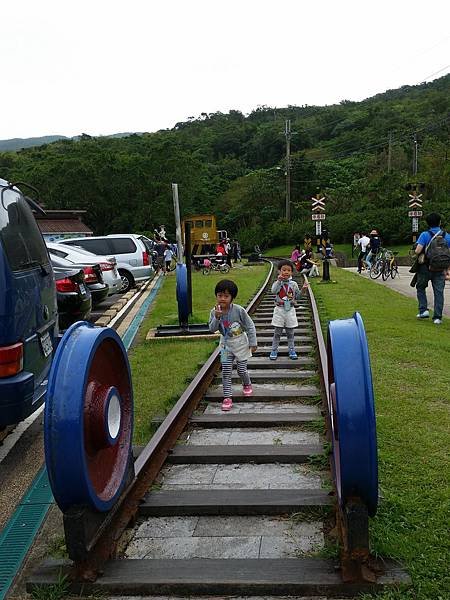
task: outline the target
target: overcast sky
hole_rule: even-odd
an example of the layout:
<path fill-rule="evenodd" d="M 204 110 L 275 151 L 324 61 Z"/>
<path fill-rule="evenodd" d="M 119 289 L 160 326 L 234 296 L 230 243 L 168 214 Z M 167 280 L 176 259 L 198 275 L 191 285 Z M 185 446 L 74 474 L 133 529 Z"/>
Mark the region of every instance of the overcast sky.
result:
<path fill-rule="evenodd" d="M 360 100 L 388 89 L 432 80 L 450 72 L 450 2 L 446 0 L 53 0 L 3 0 L 1 11 L 0 56 L 0 139 L 58 134 L 69 136 L 85 133 L 99 135 L 117 132 L 150 131 L 173 127 L 177 122 L 202 113 L 237 109 L 247 113 L 260 105 L 276 106 L 336 103 L 344 99 Z"/>

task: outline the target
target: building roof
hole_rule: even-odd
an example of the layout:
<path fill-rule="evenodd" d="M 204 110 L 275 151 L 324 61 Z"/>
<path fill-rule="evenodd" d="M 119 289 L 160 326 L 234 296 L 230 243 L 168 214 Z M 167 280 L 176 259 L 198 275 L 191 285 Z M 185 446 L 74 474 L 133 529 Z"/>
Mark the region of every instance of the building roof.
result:
<path fill-rule="evenodd" d="M 49 219 L 41 218 L 36 220 L 40 229 L 43 234 L 50 233 L 62 233 L 85 234 L 92 235 L 94 232 L 78 219 Z"/>

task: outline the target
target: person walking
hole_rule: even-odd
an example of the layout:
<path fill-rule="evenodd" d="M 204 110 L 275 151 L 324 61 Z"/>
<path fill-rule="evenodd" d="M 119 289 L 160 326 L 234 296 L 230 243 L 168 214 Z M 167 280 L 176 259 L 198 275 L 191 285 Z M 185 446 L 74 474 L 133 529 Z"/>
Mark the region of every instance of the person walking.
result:
<path fill-rule="evenodd" d="M 171 269 L 171 264 L 173 256 L 173 252 L 170 244 L 168 244 L 164 252 L 164 261 L 165 263 L 164 274 L 169 273 Z"/>
<path fill-rule="evenodd" d="M 358 261 L 358 273 L 362 273 L 363 262 L 366 257 L 367 253 L 367 247 L 370 241 L 370 238 L 364 233 L 362 233 L 362 234 L 358 241 L 359 253 L 357 261 Z"/>
<path fill-rule="evenodd" d="M 277 266 L 278 272 L 278 276 L 272 286 L 271 290 L 275 295 L 275 305 L 271 324 L 275 327 L 272 342 L 271 352 L 269 356 L 269 360 L 276 360 L 278 355 L 278 348 L 283 330 L 285 328 L 288 344 L 288 350 L 289 358 L 293 360 L 298 359 L 295 349 L 294 333 L 298 323 L 295 306 L 295 302 L 301 298 L 301 292 L 297 283 L 292 279 L 293 271 L 293 265 L 291 261 L 287 260 L 280 260 Z M 302 288 L 302 290 L 308 286 L 306 282 Z"/>
<path fill-rule="evenodd" d="M 358 242 L 361 237 L 361 235 L 359 232 L 355 232 L 353 235 L 353 240 L 352 251 L 352 259 L 354 255 L 354 252 L 358 250 Z"/>
<path fill-rule="evenodd" d="M 295 264 L 301 255 L 301 253 L 299 245 L 296 245 L 292 251 L 291 256 L 290 258 L 291 262 Z"/>
<path fill-rule="evenodd" d="M 442 316 L 444 304 L 444 292 L 446 273 L 450 265 L 450 235 L 441 228 L 441 216 L 437 213 L 431 213 L 426 218 L 429 229 L 420 233 L 415 251 L 417 258 L 417 272 L 416 289 L 419 311 L 417 315 L 417 319 L 425 319 L 430 317 L 426 292 L 429 282 L 431 281 L 434 297 L 433 323 L 438 325 L 442 323 Z"/>
<path fill-rule="evenodd" d="M 231 378 L 233 363 L 236 360 L 238 374 L 243 384 L 243 396 L 252 396 L 253 390 L 247 367 L 247 361 L 257 349 L 256 329 L 252 320 L 243 307 L 233 302 L 238 293 L 238 288 L 234 281 L 224 279 L 218 282 L 215 288 L 216 304 L 210 313 L 209 328 L 211 332 L 220 331 L 221 335 L 220 339 L 223 392 L 224 398 L 222 404 L 222 411 L 229 411 L 233 407 Z"/>

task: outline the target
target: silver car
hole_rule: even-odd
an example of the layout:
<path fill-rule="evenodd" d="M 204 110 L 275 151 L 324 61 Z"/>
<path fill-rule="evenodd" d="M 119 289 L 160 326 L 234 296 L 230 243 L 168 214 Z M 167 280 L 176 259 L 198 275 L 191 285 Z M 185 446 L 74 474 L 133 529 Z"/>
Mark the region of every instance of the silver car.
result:
<path fill-rule="evenodd" d="M 81 247 L 75 246 L 68 246 L 61 243 L 51 242 L 46 242 L 47 248 L 50 254 L 62 258 L 75 264 L 91 265 L 99 263 L 101 269 L 104 283 L 108 285 L 109 289 L 108 296 L 118 293 L 121 290 L 123 283 L 117 268 L 116 258 L 112 256 L 97 255 L 87 251 Z"/>
<path fill-rule="evenodd" d="M 123 284 L 121 291 L 127 291 L 132 287 L 134 287 L 136 282 L 145 281 L 151 278 L 154 274 L 154 270 L 150 263 L 150 257 L 144 244 L 136 235 L 130 234 L 112 234 L 107 236 L 73 238 L 61 240 L 62 245 L 79 246 L 85 249 L 96 254 L 108 255 L 112 254 L 116 257 L 118 270 L 121 276 Z"/>

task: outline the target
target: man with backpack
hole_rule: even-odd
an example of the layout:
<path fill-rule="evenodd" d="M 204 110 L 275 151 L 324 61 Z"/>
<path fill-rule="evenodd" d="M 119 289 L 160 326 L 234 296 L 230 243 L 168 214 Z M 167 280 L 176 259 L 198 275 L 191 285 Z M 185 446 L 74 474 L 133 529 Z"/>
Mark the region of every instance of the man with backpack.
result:
<path fill-rule="evenodd" d="M 444 301 L 445 274 L 450 265 L 450 235 L 443 230 L 440 226 L 441 222 L 441 216 L 436 213 L 431 213 L 425 218 L 430 230 L 421 233 L 417 241 L 417 245 L 415 251 L 418 263 L 416 288 L 419 307 L 419 312 L 417 318 L 422 319 L 430 317 L 427 307 L 427 302 L 426 289 L 430 280 L 432 284 L 434 297 L 433 324 L 442 324 L 442 316 Z"/>

